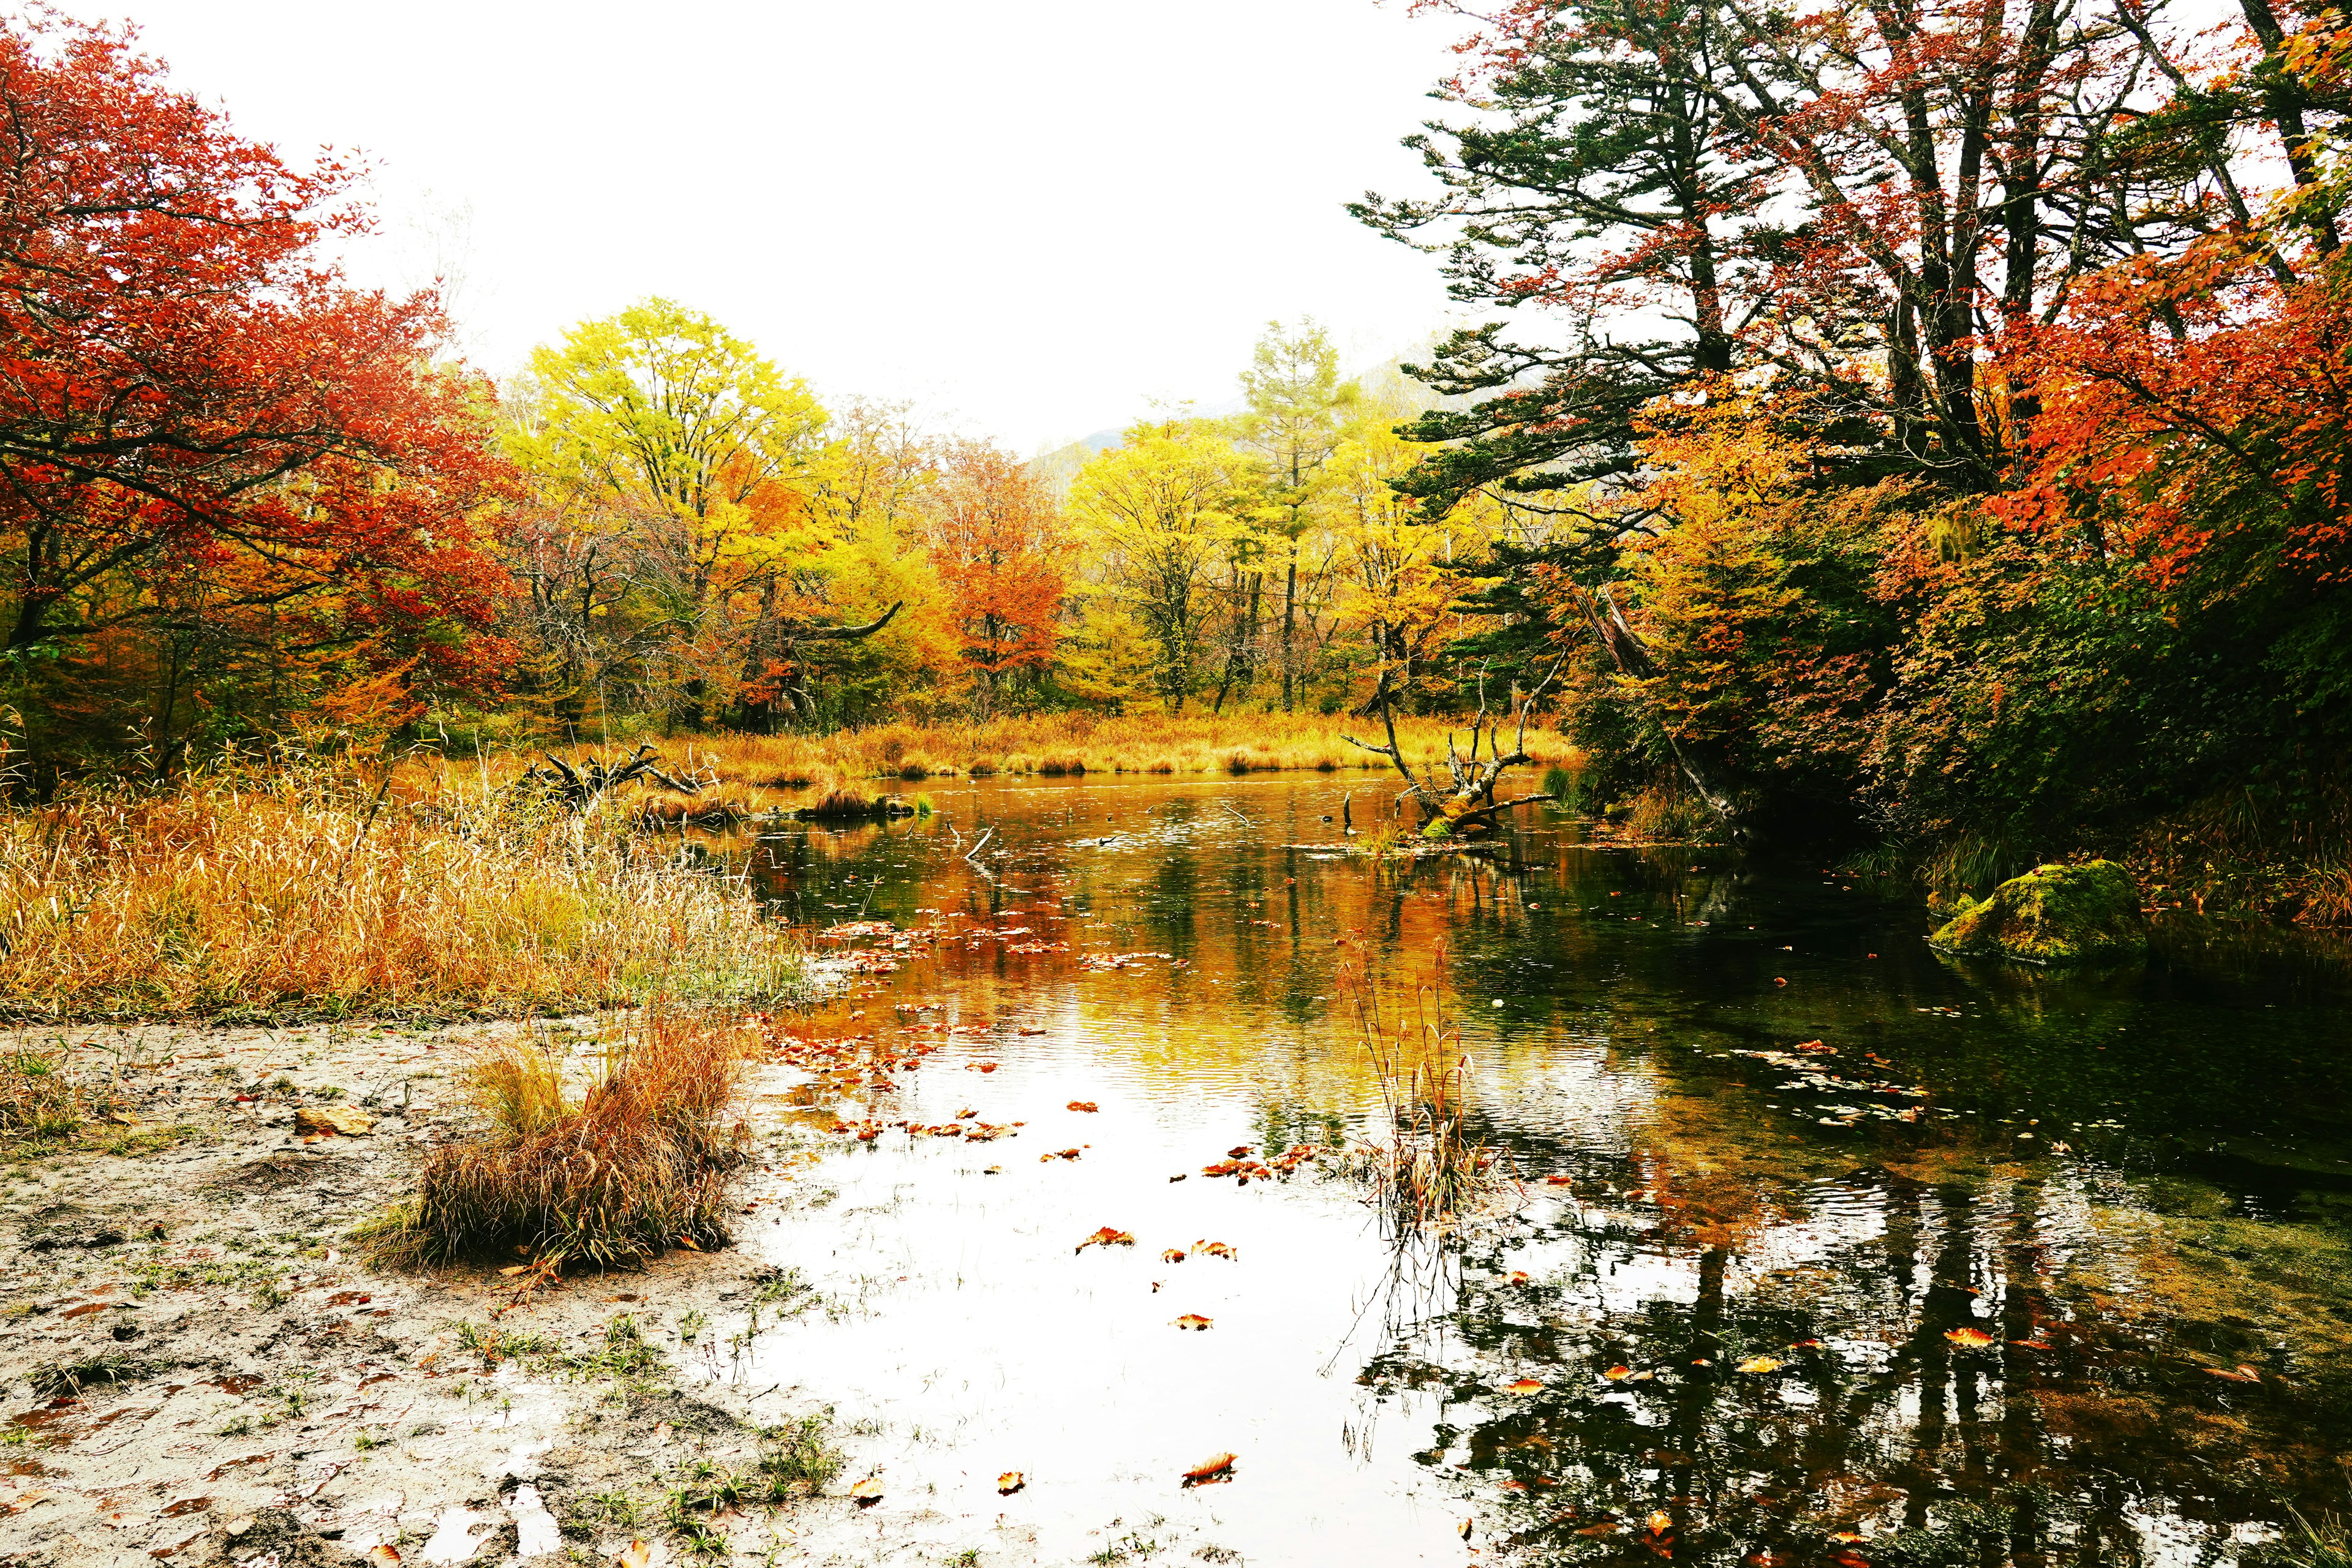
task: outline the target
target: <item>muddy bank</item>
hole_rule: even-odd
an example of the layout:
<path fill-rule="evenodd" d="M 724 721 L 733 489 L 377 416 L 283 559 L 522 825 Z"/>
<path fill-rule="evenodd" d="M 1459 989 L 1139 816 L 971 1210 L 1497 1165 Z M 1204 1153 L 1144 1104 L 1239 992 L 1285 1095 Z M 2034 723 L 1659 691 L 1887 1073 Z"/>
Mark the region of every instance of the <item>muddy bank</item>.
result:
<path fill-rule="evenodd" d="M 20 1042 L 70 1045 L 77 1071 L 113 1077 L 115 1111 L 69 1142 L 10 1146 L 0 1170 L 0 1563 L 26 1565 L 141 1563 L 292 1564 L 361 1561 L 446 1563 L 616 1553 L 643 1535 L 658 1561 L 692 1548 L 761 1555 L 792 1535 L 793 1513 L 856 1507 L 819 1496 L 839 1463 L 789 1392 L 730 1377 L 730 1363 L 761 1329 L 821 1305 L 814 1294 L 741 1246 L 712 1254 L 672 1253 L 639 1273 L 579 1277 L 517 1303 L 509 1281 L 485 1270 L 421 1277 L 370 1268 L 346 1234 L 402 1193 L 415 1147 L 463 1121 L 451 1073 L 467 1044 L 509 1025 L 434 1032 L 341 1026 L 307 1029 L 82 1031 Z M 740 1185 L 738 1230 L 779 1224 L 794 1200 L 798 1131 L 773 1113 L 754 1116 L 760 1152 Z M 311 1132 L 323 1112 L 364 1133 Z M 758 1086 L 769 1112 L 784 1111 L 773 1079 Z M 535 1026 L 579 1039 L 587 1021 Z"/>

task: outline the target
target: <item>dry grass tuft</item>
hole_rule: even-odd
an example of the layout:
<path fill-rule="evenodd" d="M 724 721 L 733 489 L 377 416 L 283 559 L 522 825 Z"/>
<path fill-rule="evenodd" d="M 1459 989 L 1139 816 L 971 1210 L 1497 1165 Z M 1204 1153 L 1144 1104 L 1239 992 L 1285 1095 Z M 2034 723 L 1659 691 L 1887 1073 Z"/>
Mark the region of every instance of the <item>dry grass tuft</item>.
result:
<path fill-rule="evenodd" d="M 1385 1013 L 1374 985 L 1359 963 L 1341 971 L 1343 992 L 1353 1005 L 1361 1038 L 1373 1064 L 1383 1100 L 1384 1126 L 1381 1136 L 1351 1152 L 1350 1167 L 1373 1188 L 1374 1200 L 1392 1235 L 1402 1237 L 1496 1210 L 1518 1192 L 1518 1185 L 1499 1153 L 1471 1135 L 1465 1113 L 1469 1061 L 1457 1027 L 1447 1021 L 1434 984 L 1417 985 L 1409 1003 L 1392 1002 Z"/>
<path fill-rule="evenodd" d="M 90 785 L 0 820 L 0 1011 L 38 1017 L 340 1016 L 362 1011 L 451 1016 L 641 1002 L 651 995 L 749 1000 L 797 994 L 807 986 L 807 963 L 790 935 L 763 921 L 751 890 L 682 861 L 667 847 L 631 837 L 622 806 L 610 802 L 585 817 L 523 799 L 452 768 L 421 790 L 379 795 L 363 772 L 308 766 L 263 773 L 215 770 L 160 791 Z"/>
<path fill-rule="evenodd" d="M 575 1101 L 564 1098 L 559 1063 L 536 1045 L 507 1045 L 485 1050 L 467 1068 L 470 1093 L 488 1123 L 481 1134 L 440 1144 L 423 1157 L 415 1196 L 369 1228 L 365 1238 L 386 1260 L 413 1264 L 526 1258 L 541 1269 L 627 1267 L 677 1247 L 712 1248 L 730 1240 L 723 1218 L 729 1173 L 740 1160 L 748 1134 L 733 1110 L 751 1035 L 730 1018 L 654 1013 L 635 1032 L 610 1044 L 596 1078 Z"/>

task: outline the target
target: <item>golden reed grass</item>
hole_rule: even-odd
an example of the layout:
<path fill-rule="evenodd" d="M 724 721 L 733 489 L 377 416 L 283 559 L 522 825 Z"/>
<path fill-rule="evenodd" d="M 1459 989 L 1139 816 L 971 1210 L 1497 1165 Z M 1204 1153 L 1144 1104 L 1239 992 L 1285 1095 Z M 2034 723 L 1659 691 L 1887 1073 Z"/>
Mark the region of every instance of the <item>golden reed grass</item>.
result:
<path fill-rule="evenodd" d="M 805 983 L 806 966 L 793 938 L 762 921 L 748 889 L 679 862 L 673 849 L 631 837 L 614 808 L 580 816 L 455 776 L 423 793 L 373 790 L 364 773 L 307 766 L 264 774 L 210 772 L 158 793 L 93 786 L 0 818 L 0 1011 L 24 1017 L 342 1016 L 360 1012 L 451 1016 L 629 1003 L 662 994 L 719 999 L 789 995 Z"/>
<path fill-rule="evenodd" d="M 654 1008 L 626 1032 L 609 1037 L 593 1079 L 576 1099 L 567 1094 L 561 1062 L 535 1042 L 507 1042 L 486 1047 L 468 1064 L 464 1079 L 482 1122 L 479 1131 L 434 1146 L 420 1160 L 414 1196 L 365 1228 L 366 1242 L 386 1260 L 414 1264 L 524 1260 L 543 1274 L 572 1267 L 625 1268 L 679 1246 L 703 1250 L 728 1243 L 726 1186 L 750 1137 L 734 1109 L 753 1032 L 722 1014 L 681 1015 Z"/>
<path fill-rule="evenodd" d="M 1250 713 L 1221 717 L 1150 715 L 1107 716 L 1080 711 L 1010 718 L 967 725 L 886 724 L 820 737 L 719 732 L 660 742 L 667 772 L 689 772 L 734 790 L 832 790 L 872 780 L 909 781 L 941 775 L 1067 776 L 1092 773 L 1159 774 L 1381 769 L 1388 760 L 1347 744 L 1343 732 L 1369 737 L 1374 726 L 1336 716 Z M 1444 755 L 1446 725 L 1443 719 L 1402 719 L 1397 727 L 1409 756 L 1435 759 Z M 1557 733 L 1529 735 L 1529 752 L 1543 765 L 1574 764 L 1580 753 Z M 519 752 L 490 767 L 518 773 L 529 758 Z"/>

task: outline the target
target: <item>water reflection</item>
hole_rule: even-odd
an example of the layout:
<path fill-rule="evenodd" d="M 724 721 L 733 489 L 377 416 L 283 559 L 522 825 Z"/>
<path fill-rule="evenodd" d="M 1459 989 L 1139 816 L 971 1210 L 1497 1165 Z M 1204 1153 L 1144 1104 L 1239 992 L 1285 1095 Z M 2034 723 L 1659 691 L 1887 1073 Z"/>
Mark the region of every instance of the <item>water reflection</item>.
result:
<path fill-rule="evenodd" d="M 1039 1556 L 1183 1543 L 1277 1561 L 1461 1562 L 1465 1518 L 1486 1560 L 2024 1564 L 2223 1562 L 2296 1505 L 2341 1507 L 2352 1422 L 2352 1260 L 2336 1221 L 2351 1194 L 2339 966 L 2177 938 L 2147 970 L 2065 976 L 1947 963 L 1925 949 L 1916 906 L 1831 872 L 1761 871 L 1703 855 L 1595 850 L 1560 820 L 1519 834 L 1499 857 L 1374 867 L 1349 856 L 1333 827 L 1345 784 L 1290 781 L 959 790 L 936 818 L 721 845 L 790 918 L 814 927 L 879 920 L 920 940 L 858 940 L 877 1008 L 1003 1066 L 979 1079 L 950 1047 L 859 1113 L 939 1121 L 985 1094 L 991 1120 L 1028 1113 L 1044 1139 L 951 1151 L 885 1141 L 827 1163 L 839 1197 L 768 1243 L 848 1281 L 857 1310 L 787 1330 L 764 1353 L 805 1389 L 883 1415 L 877 1453 L 930 1487 L 926 1540 Z M 1353 940 L 1397 977 L 1443 968 L 1474 1054 L 1476 1116 L 1528 1180 L 1527 1206 L 1509 1222 L 1396 1252 L 1336 1184 L 1237 1193 L 1169 1181 L 1234 1142 L 1334 1142 L 1364 1126 L 1378 1096 L 1336 994 L 1340 943 Z M 1155 1265 L 1157 1248 L 1215 1226 L 1243 1237 L 1241 1264 Z M 1232 1486 L 1179 1493 L 1169 1478 L 1250 1434 L 1257 1440 Z M 1135 1258 L 1071 1257 L 1070 1243 L 1105 1222 L 1138 1232 Z M 1030 1472 L 1031 1491 L 1003 1500 L 971 1489 L 1007 1467 Z M 1187 1309 L 1218 1318 L 1213 1333 L 1174 1336 L 1163 1320 Z M 1036 1149 L 1085 1141 L 1082 1161 L 1041 1169 Z M 1066 1098 L 1101 1100 L 1099 1117 L 1060 1112 Z M 981 866 L 961 857 L 992 827 Z"/>

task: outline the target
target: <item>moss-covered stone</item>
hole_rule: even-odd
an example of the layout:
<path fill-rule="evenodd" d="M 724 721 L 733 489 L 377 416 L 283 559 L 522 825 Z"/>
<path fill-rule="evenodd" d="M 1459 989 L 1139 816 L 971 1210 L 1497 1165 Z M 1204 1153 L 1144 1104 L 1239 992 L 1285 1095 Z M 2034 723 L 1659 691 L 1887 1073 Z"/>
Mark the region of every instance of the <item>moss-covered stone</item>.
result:
<path fill-rule="evenodd" d="M 2148 931 L 2136 883 L 2128 872 L 2112 861 L 2099 860 L 2081 865 L 2045 865 L 2001 884 L 1983 902 L 1967 904 L 1929 940 L 1935 948 L 1961 954 L 2003 957 L 2043 965 L 2126 960 L 2145 953 Z"/>

